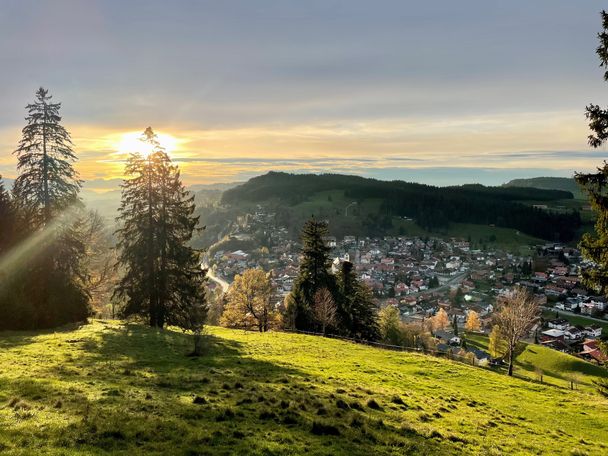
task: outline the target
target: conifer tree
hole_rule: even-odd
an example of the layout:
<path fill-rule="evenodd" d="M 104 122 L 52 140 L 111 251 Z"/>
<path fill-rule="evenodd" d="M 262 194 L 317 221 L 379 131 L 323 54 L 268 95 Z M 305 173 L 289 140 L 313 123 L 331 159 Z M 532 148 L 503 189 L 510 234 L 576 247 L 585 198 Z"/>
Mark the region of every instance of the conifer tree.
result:
<path fill-rule="evenodd" d="M 69 132 L 60 124 L 61 120 L 59 113 L 62 103 L 53 103 L 47 89 L 40 87 L 36 93 L 36 101 L 26 106 L 29 114 L 26 118 L 27 124 L 22 131 L 22 138 L 15 152 L 18 158 L 17 168 L 19 173 L 13 187 L 16 202 L 26 213 L 31 223 L 38 227 L 48 224 L 61 211 L 78 202 L 78 194 L 82 184 L 72 164 L 76 160 Z"/>
<path fill-rule="evenodd" d="M 306 222 L 302 230 L 301 236 L 302 246 L 299 273 L 291 293 L 289 311 L 293 313 L 293 318 L 296 329 L 307 330 L 314 330 L 315 322 L 313 313 L 314 295 L 320 288 L 327 288 L 332 294 L 335 290 L 335 280 L 329 269 L 331 264 L 329 254 L 332 249 L 325 244 L 324 237 L 328 235 L 327 223 L 317 220 L 313 217 Z"/>
<path fill-rule="evenodd" d="M 85 251 L 81 230 L 83 221 L 82 206 L 78 196 L 81 184 L 73 165 L 76 159 L 69 133 L 61 124 L 60 103 L 53 103 L 46 89 L 40 88 L 36 93 L 36 100 L 27 106 L 27 124 L 22 131 L 22 137 L 16 150 L 18 175 L 13 186 L 13 205 L 19 220 L 19 238 L 36 237 L 37 243 L 35 248 L 15 273 L 15 288 L 11 290 L 15 298 L 12 300 L 15 328 L 35 328 L 56 326 L 64 323 L 85 320 L 89 312 L 89 295 L 83 280 L 87 273 L 83 264 Z"/>
<path fill-rule="evenodd" d="M 125 172 L 127 177 L 122 184 L 122 195 L 118 221 L 122 224 L 118 231 L 119 264 L 124 268 L 124 274 L 114 294 L 116 298 L 124 300 L 123 314 L 148 317 L 150 326 L 161 328 L 166 324 L 179 324 L 179 315 L 185 313 L 193 303 L 205 302 L 205 271 L 201 269 L 200 252 L 191 248 L 188 244 L 197 228 L 199 218 L 193 215 L 195 209 L 194 198 L 183 186 L 179 171 L 159 143 L 156 135 L 149 126 L 142 136 L 142 149 L 149 148 L 150 152 L 146 157 L 139 153 L 131 154 L 127 162 Z"/>
<path fill-rule="evenodd" d="M 9 194 L 6 190 L 1 175 L 0 176 L 0 258 L 4 252 L 8 249 L 12 241 L 15 229 L 14 222 L 14 212 Z"/>
<path fill-rule="evenodd" d="M 376 340 L 380 336 L 377 318 L 377 307 L 374 301 L 373 295 L 369 287 L 359 280 L 353 270 L 353 266 L 352 262 L 344 261 L 338 276 L 338 287 L 340 295 L 340 305 L 338 309 L 342 330 L 352 337 L 368 340 Z"/>
<path fill-rule="evenodd" d="M 604 295 L 608 295 L 608 202 L 607 196 L 608 173 L 608 165 L 605 161 L 603 166 L 599 167 L 596 173 L 577 173 L 575 177 L 577 181 L 587 193 L 592 207 L 596 215 L 595 228 L 595 233 L 585 233 L 579 245 L 583 256 L 594 263 L 594 267 L 582 271 L 583 284 Z M 608 110 L 604 110 L 597 105 L 589 104 L 586 109 L 586 114 L 592 134 L 588 138 L 588 144 L 595 148 L 602 146 L 608 139 Z M 608 15 L 606 11 L 601 11 L 603 30 L 598 36 L 600 43 L 596 51 L 599 58 L 601 67 L 608 68 Z M 604 74 L 604 79 L 608 82 L 608 70 Z"/>

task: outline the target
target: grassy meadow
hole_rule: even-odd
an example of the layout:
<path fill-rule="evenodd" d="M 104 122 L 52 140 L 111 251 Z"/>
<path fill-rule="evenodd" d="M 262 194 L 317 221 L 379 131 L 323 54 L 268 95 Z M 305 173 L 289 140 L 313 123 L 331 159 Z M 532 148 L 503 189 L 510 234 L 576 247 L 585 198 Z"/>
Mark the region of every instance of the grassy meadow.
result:
<path fill-rule="evenodd" d="M 537 368 L 543 371 L 543 382 L 561 387 L 568 388 L 572 385 L 570 380 L 574 380 L 576 388 L 593 391 L 594 387 L 593 382 L 601 378 L 608 378 L 608 370 L 574 356 L 557 351 L 548 347 L 520 342 L 515 363 L 515 375 L 526 379 L 538 380 Z M 467 342 L 484 350 L 488 350 L 488 336 L 468 334 Z"/>
<path fill-rule="evenodd" d="M 459 363 L 416 354 L 386 351 L 318 337 L 281 333 L 261 334 L 211 327 L 206 338 L 206 355 L 200 358 L 187 357 L 191 342 L 189 336 L 169 330 L 157 331 L 135 324 L 96 321 L 80 328 L 48 333 L 0 333 L 0 453 L 8 455 L 99 455 L 103 454 L 214 455 L 243 454 L 273 455 L 292 454 L 329 455 L 443 455 L 606 454 L 608 450 L 608 403 L 589 389 L 578 391 L 517 379 Z"/>

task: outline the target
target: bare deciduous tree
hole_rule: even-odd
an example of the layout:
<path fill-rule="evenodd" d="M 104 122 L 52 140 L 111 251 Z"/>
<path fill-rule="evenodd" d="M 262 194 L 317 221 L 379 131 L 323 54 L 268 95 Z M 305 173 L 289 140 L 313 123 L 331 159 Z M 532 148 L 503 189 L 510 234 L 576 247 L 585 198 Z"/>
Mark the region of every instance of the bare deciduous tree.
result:
<path fill-rule="evenodd" d="M 91 304 L 94 312 L 97 316 L 116 318 L 113 300 L 109 313 L 106 307 L 111 298 L 112 292 L 118 281 L 117 255 L 113 245 L 111 234 L 107 228 L 101 215 L 95 211 L 89 211 L 83 218 L 80 235 L 85 246 L 85 255 L 84 264 L 89 272 L 87 276 L 82 278 L 84 285 L 91 297 Z"/>
<path fill-rule="evenodd" d="M 518 287 L 513 290 L 498 302 L 498 309 L 495 315 L 495 322 L 500 328 L 501 333 L 507 344 L 507 352 L 509 363 L 508 375 L 512 376 L 513 372 L 514 355 L 517 344 L 532 328 L 539 318 L 539 305 L 537 299 L 525 289 Z"/>
<path fill-rule="evenodd" d="M 336 305 L 332 295 L 327 288 L 321 288 L 314 294 L 314 306 L 313 311 L 316 318 L 322 325 L 322 332 L 325 336 L 327 326 L 335 324 L 336 316 Z"/>

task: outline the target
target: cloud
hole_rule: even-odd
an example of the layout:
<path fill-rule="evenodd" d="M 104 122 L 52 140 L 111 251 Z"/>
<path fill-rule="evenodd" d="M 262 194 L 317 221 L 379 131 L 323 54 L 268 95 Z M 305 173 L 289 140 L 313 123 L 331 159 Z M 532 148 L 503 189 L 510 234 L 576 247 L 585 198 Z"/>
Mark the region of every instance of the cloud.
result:
<path fill-rule="evenodd" d="M 174 156 L 188 182 L 226 182 L 272 169 L 397 174 L 399 169 L 504 169 L 515 174 L 522 169 L 539 169 L 562 173 L 591 169 L 603 158 L 603 151 L 587 151 L 584 105 L 604 98 L 605 84 L 594 52 L 601 25 L 596 3 L 565 0 L 444 2 L 439 9 L 433 2 L 326 0 L 301 2 L 251 1 L 205 2 L 146 0 L 123 1 L 59 0 L 42 5 L 32 0 L 5 0 L 0 11 L 0 60 L 8 70 L 0 72 L 3 101 L 0 119 L 0 174 L 15 176 L 15 160 L 11 153 L 18 141 L 26 106 L 38 85 L 45 84 L 62 104 L 63 121 L 72 133 L 79 159 L 77 167 L 84 179 L 95 182 L 99 189 L 121 178 L 125 157 L 115 153 L 121 135 L 151 126 L 180 140 Z M 478 177 L 476 172 L 453 171 L 465 181 Z"/>

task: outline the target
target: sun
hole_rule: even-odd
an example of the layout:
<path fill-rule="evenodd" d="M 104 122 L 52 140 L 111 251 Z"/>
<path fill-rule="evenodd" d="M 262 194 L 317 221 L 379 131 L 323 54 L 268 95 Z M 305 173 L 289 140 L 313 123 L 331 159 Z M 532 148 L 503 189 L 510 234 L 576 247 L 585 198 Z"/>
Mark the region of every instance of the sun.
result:
<path fill-rule="evenodd" d="M 117 151 L 121 154 L 139 153 L 144 156 L 148 156 L 152 151 L 153 149 L 151 145 L 140 140 L 142 133 L 140 132 L 129 132 L 121 135 L 117 148 Z M 178 142 L 176 138 L 168 134 L 156 132 L 161 147 L 163 147 L 166 153 L 169 154 L 175 150 Z"/>

